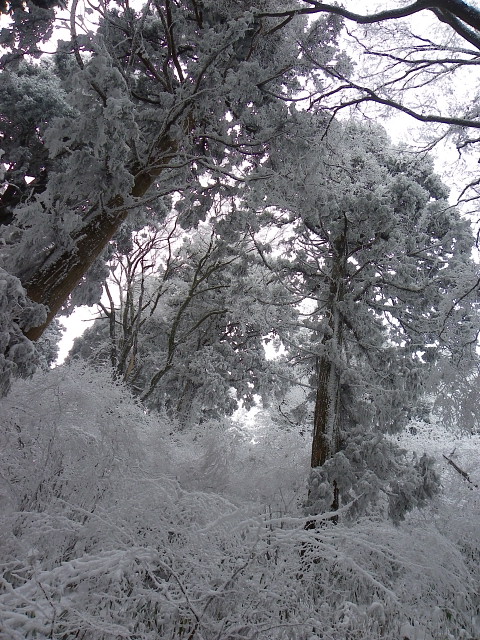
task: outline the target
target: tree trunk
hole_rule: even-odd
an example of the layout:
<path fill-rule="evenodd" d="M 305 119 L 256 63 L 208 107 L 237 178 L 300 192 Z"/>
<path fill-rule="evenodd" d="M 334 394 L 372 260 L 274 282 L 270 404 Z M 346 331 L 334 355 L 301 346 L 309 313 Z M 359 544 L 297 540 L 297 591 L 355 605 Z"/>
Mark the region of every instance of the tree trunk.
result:
<path fill-rule="evenodd" d="M 317 386 L 311 459 L 311 468 L 322 466 L 338 449 L 338 443 L 339 439 L 338 430 L 339 377 L 335 367 L 327 356 L 318 359 L 317 370 Z"/>
<path fill-rule="evenodd" d="M 311 460 L 311 469 L 320 467 L 340 450 L 340 372 L 335 360 L 340 357 L 342 346 L 342 336 L 343 332 L 342 321 L 338 305 L 344 298 L 347 259 L 346 232 L 346 227 L 341 238 L 334 242 L 329 295 L 326 311 L 328 332 L 322 339 L 322 346 L 325 351 L 317 360 L 317 387 L 314 418 Z M 337 486 L 334 482 L 334 498 L 331 508 L 336 511 L 339 507 L 339 496 Z"/>
<path fill-rule="evenodd" d="M 24 286 L 30 299 L 46 306 L 49 309 L 45 323 L 26 332 L 26 337 L 33 341 L 38 340 L 53 319 L 67 301 L 69 296 L 104 249 L 126 219 L 129 213 L 129 209 L 122 209 L 124 198 L 118 195 L 109 202 L 107 210 L 101 211 L 77 233 L 75 246 L 41 268 Z M 169 138 L 165 138 L 161 143 L 158 155 L 159 158 L 152 168 L 133 172 L 136 176 L 131 195 L 138 198 L 143 196 L 175 155 L 177 144 Z M 109 213 L 108 209 L 114 209 L 115 213 Z"/>

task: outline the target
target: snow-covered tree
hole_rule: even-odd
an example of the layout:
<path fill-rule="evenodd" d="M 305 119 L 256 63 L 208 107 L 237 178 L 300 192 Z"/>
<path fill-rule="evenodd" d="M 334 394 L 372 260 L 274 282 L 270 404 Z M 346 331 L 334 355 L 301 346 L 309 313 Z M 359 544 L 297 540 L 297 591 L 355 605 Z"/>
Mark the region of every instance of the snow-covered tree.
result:
<path fill-rule="evenodd" d="M 480 387 L 479 378 L 478 358 L 473 358 L 470 362 L 463 360 L 456 362 L 446 358 L 441 358 L 436 364 L 425 382 L 426 402 L 426 419 L 440 422 L 454 432 L 459 430 L 471 434 L 480 432 L 480 417 L 478 413 Z"/>
<path fill-rule="evenodd" d="M 162 409 L 185 424 L 196 419 L 231 414 L 238 406 L 251 407 L 259 395 L 267 405 L 281 383 L 276 377 L 277 364 L 266 359 L 263 340 L 274 332 L 281 316 L 289 314 L 282 306 L 269 306 L 269 298 L 285 295 L 280 286 L 272 282 L 272 274 L 256 260 L 248 233 L 234 228 L 233 215 L 224 212 L 223 218 L 200 225 L 193 234 L 180 238 L 175 220 L 163 231 L 145 230 L 135 236 L 133 250 L 123 256 L 117 253 L 111 264 L 113 282 L 107 285 L 108 303 L 101 304 L 102 316 L 74 345 L 71 355 L 85 358 L 92 363 L 111 363 L 116 376 L 124 380 L 148 407 Z"/>
<path fill-rule="evenodd" d="M 1 30 L 1 43 L 7 53 L 3 60 L 1 86 L 11 88 L 11 105 L 2 121 L 10 132 L 22 124 L 18 154 L 8 132 L 4 134 L 8 172 L 16 175 L 4 185 L 1 197 L 2 236 L 6 243 L 2 251 L 2 268 L 20 279 L 31 300 L 47 306 L 47 319 L 40 327 L 27 330 L 28 337 L 36 340 L 63 305 L 74 303 L 71 294 L 79 283 L 103 278 L 106 271 L 93 267 L 125 220 L 134 216 L 143 200 L 178 191 L 194 204 L 205 195 L 198 176 L 239 178 L 246 165 L 260 164 L 270 141 L 288 120 L 288 102 L 303 99 L 336 113 L 339 109 L 372 101 L 397 107 L 421 120 L 478 129 L 475 109 L 465 109 L 459 117 L 420 113 L 402 103 L 397 86 L 407 90 L 428 86 L 422 72 L 440 78 L 463 67 L 473 68 L 474 52 L 464 50 L 457 41 L 448 43 L 449 59 L 444 58 L 445 42 L 432 43 L 433 56 L 424 53 L 414 32 L 403 30 L 407 54 L 395 57 L 365 44 L 365 50 L 386 63 L 385 75 L 376 69 L 371 78 L 380 78 L 381 86 L 359 85 L 352 76 L 352 66 L 336 45 L 343 19 L 365 25 L 403 25 L 402 19 L 428 10 L 458 38 L 474 47 L 478 46 L 478 10 L 463 2 L 417 3 L 364 16 L 323 2 L 311 6 L 274 0 L 239 3 L 194 1 L 150 3 L 137 10 L 124 1 L 106 9 L 88 8 L 88 26 L 75 1 L 71 6 L 70 42 L 60 42 L 50 69 L 39 71 L 26 62 L 26 54 L 39 56 L 38 42 L 46 39 L 54 16 L 52 1 L 24 2 L 2 2 L 0 10 L 9 16 L 10 27 Z M 15 94 L 21 111 L 31 104 L 31 113 L 24 124 L 15 113 Z M 475 145 L 475 139 L 462 137 L 461 145 Z M 399 71 L 404 61 L 411 68 L 404 74 Z M 91 293 L 101 288 L 83 287 Z M 351 99 L 339 98 L 346 91 Z M 33 178 L 29 189 L 24 180 Z"/>
<path fill-rule="evenodd" d="M 224 175 L 239 163 L 265 151 L 265 142 L 281 127 L 287 113 L 285 103 L 300 88 L 299 75 L 307 74 L 311 65 L 301 54 L 301 43 L 310 30 L 299 20 L 278 31 L 279 20 L 255 16 L 255 3 L 176 3 L 166 0 L 134 11 L 127 2 L 98 15 L 99 31 L 82 35 L 73 33 L 71 45 L 64 45 L 56 59 L 70 111 L 54 119 L 43 136 L 52 164 L 45 189 L 16 205 L 3 266 L 21 279 L 31 299 L 47 306 L 49 323 L 127 217 L 144 199 L 178 191 L 187 193 L 193 204 L 202 190 L 197 178 L 200 174 Z M 322 59 L 334 63 L 337 23 L 323 18 L 315 33 Z M 28 335 L 35 340 L 44 329 L 40 328 Z M 283 6 L 272 0 L 263 8 Z M 284 96 L 285 101 L 274 98 L 275 93 Z M 7 196 L 3 206 L 11 208 Z"/>
<path fill-rule="evenodd" d="M 424 502 L 436 489 L 435 475 L 425 457 L 409 465 L 402 452 L 382 434 L 400 431 L 414 414 L 422 389 L 422 376 L 437 355 L 473 350 L 478 330 L 474 294 L 478 281 L 478 269 L 472 259 L 473 237 L 470 226 L 446 200 L 447 191 L 434 173 L 429 157 L 411 155 L 391 145 L 383 131 L 377 127 L 363 127 L 356 124 L 326 125 L 325 119 L 299 114 L 299 122 L 271 156 L 271 176 L 263 195 L 263 215 L 278 227 L 285 227 L 284 256 L 275 260 L 276 269 L 291 291 L 303 300 L 303 343 L 299 344 L 299 358 L 315 359 L 315 405 L 309 501 L 313 512 L 351 502 L 352 512 L 362 511 L 384 493 L 388 494 L 391 516 L 398 520 L 406 509 Z"/>

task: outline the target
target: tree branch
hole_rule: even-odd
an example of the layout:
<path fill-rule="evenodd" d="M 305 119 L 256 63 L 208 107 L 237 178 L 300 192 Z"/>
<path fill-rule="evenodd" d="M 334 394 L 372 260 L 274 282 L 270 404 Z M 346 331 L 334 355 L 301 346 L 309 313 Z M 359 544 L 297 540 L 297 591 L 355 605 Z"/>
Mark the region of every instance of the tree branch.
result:
<path fill-rule="evenodd" d="M 480 121 L 467 118 L 451 117 L 432 114 L 422 114 L 392 99 L 381 96 L 373 90 L 367 87 L 362 86 L 341 76 L 326 67 L 325 71 L 330 74 L 347 83 L 336 90 L 336 92 L 348 89 L 355 90 L 364 94 L 361 96 L 341 103 L 334 108 L 335 112 L 353 106 L 357 106 L 365 102 L 372 102 L 393 108 L 398 111 L 402 112 L 419 121 L 426 123 L 435 123 L 461 127 L 480 129 Z M 321 101 L 324 97 L 323 94 L 313 101 L 312 105 Z"/>
<path fill-rule="evenodd" d="M 462 469 L 452 460 L 448 457 L 443 454 L 443 458 L 469 483 L 473 485 L 475 488 L 479 488 L 479 485 L 475 484 L 470 478 L 469 474 Z"/>
<path fill-rule="evenodd" d="M 319 13 L 327 13 L 341 17 L 359 24 L 371 24 L 408 17 L 425 10 L 431 10 L 440 21 L 445 22 L 463 38 L 476 47 L 480 49 L 480 35 L 474 32 L 480 30 L 480 11 L 460 0 L 418 0 L 409 5 L 397 9 L 385 10 L 367 15 L 360 14 L 349 11 L 343 7 L 310 0 L 303 0 L 313 6 L 301 9 L 294 9 L 278 12 L 259 12 L 256 17 L 284 18 L 296 15 L 311 15 Z M 473 30 L 468 29 L 467 25 L 471 26 Z"/>

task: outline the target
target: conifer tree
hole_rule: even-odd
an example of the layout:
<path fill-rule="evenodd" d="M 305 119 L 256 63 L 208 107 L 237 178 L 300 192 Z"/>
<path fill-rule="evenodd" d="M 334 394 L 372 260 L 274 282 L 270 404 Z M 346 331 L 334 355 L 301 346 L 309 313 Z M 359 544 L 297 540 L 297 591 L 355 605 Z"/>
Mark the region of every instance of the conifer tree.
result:
<path fill-rule="evenodd" d="M 474 240 L 469 223 L 446 201 L 447 191 L 433 171 L 431 160 L 426 156 L 413 156 L 390 144 L 384 132 L 379 127 L 364 127 L 354 123 L 325 126 L 323 119 L 299 113 L 297 123 L 272 156 L 272 172 L 260 206 L 265 219 L 284 229 L 283 256 L 275 262 L 280 277 L 303 301 L 304 322 L 297 356 L 315 361 L 315 402 L 309 500 L 311 512 L 324 511 L 351 502 L 351 512 L 363 511 L 382 494 L 387 495 L 392 518 L 399 519 L 407 509 L 422 503 L 436 491 L 435 475 L 425 457 L 409 465 L 400 450 L 384 434 L 399 432 L 413 415 L 422 392 L 422 379 L 431 363 L 441 354 L 461 355 L 473 348 L 478 330 L 474 293 L 479 274 L 471 254 Z"/>

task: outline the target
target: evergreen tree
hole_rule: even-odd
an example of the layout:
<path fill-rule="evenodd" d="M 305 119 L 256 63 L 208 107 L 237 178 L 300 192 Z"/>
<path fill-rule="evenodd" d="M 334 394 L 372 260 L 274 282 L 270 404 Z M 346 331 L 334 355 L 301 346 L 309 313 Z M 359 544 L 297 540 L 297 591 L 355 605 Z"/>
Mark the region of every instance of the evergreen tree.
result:
<path fill-rule="evenodd" d="M 106 273 L 95 267 L 113 236 L 146 198 L 181 192 L 194 203 L 205 194 L 198 177 L 229 177 L 238 180 L 246 164 L 261 166 L 270 142 L 288 118 L 288 104 L 302 99 L 308 87 L 310 103 L 334 111 L 371 101 L 393 106 L 423 121 L 474 128 L 479 126 L 474 107 L 448 116 L 421 113 L 403 104 L 397 87 L 419 86 L 424 73 L 442 77 L 466 66 L 471 69 L 475 54 L 459 45 L 478 47 L 478 10 L 463 2 L 418 3 L 365 16 L 340 7 L 323 3 L 308 6 L 276 0 L 239 2 L 163 2 L 136 10 L 122 2 L 107 10 L 88 8 L 92 29 L 80 34 L 81 16 L 76 2 L 71 6 L 70 41 L 59 43 L 47 84 L 37 75 L 38 82 L 25 82 L 25 56 L 40 56 L 39 42 L 47 40 L 55 13 L 50 2 L 4 2 L 0 7 L 11 22 L 0 34 L 3 50 L 2 85 L 19 91 L 23 104 L 32 104 L 32 112 L 44 114 L 25 139 L 21 134 L 19 154 L 7 133 L 4 155 L 14 179 L 7 179 L 1 194 L 2 268 L 20 280 L 30 299 L 47 307 L 46 321 L 26 332 L 35 341 L 63 306 L 72 302 L 72 292 L 87 279 L 97 280 Z M 435 55 L 418 56 L 418 37 L 406 30 L 406 54 L 396 59 L 382 51 L 368 48 L 370 42 L 365 34 L 365 49 L 388 64 L 384 74 L 372 73 L 381 79 L 381 87 L 358 85 L 349 59 L 336 47 L 342 19 L 362 24 L 392 24 L 423 11 L 429 11 L 461 40 L 448 48 L 450 58 L 445 59 L 445 43 L 432 44 Z M 11 132 L 20 121 L 8 108 L 4 122 Z M 476 138 L 461 136 L 461 148 L 476 144 Z M 404 60 L 410 67 L 404 75 L 395 71 Z M 24 180 L 34 177 L 30 190 Z M 307 24 L 305 14 L 317 17 Z M 351 99 L 338 98 L 347 90 Z M 100 286 L 83 288 L 93 293 Z"/>
<path fill-rule="evenodd" d="M 144 195 L 151 199 L 173 193 L 182 193 L 193 204 L 204 196 L 199 177 L 232 175 L 240 163 L 258 161 L 265 154 L 267 141 L 282 127 L 287 114 L 286 104 L 301 87 L 299 77 L 308 73 L 312 66 L 300 52 L 310 30 L 302 20 L 281 27 L 277 18 L 255 17 L 255 3 L 177 2 L 166 0 L 135 11 L 126 2 L 99 15 L 99 31 L 77 36 L 72 17 L 72 42 L 61 45 L 55 60 L 70 111 L 51 120 L 42 138 L 48 151 L 50 164 L 45 188 L 17 204 L 15 193 L 5 195 L 3 206 L 9 211 L 15 209 L 3 262 L 7 271 L 20 278 L 31 300 L 48 306 L 47 323 L 27 335 L 36 340 L 110 242 L 130 213 L 143 203 Z M 324 60 L 335 64 L 335 41 L 340 25 L 322 17 L 314 33 Z M 275 9 L 283 5 L 273 0 L 263 7 Z"/>
<path fill-rule="evenodd" d="M 428 156 L 412 156 L 390 144 L 382 129 L 351 124 L 325 126 L 321 119 L 299 114 L 299 123 L 272 156 L 272 175 L 262 195 L 263 216 L 284 229 L 283 256 L 275 261 L 280 276 L 303 301 L 303 342 L 298 355 L 315 359 L 315 402 L 309 508 L 314 513 L 350 503 L 352 512 L 363 511 L 382 494 L 387 494 L 391 516 L 398 520 L 408 508 L 422 503 L 435 492 L 435 476 L 426 457 L 409 465 L 401 451 L 383 434 L 399 432 L 413 415 L 422 392 L 422 378 L 438 354 L 460 354 L 472 348 L 478 331 L 473 293 L 478 279 L 478 269 L 472 259 L 473 237 L 470 226 L 446 200 L 447 191 L 435 174 Z"/>

